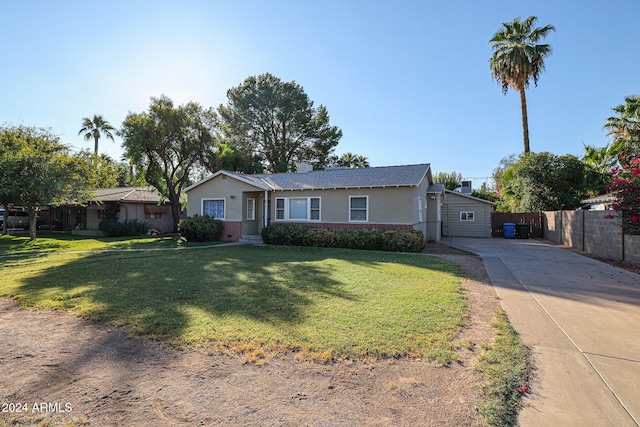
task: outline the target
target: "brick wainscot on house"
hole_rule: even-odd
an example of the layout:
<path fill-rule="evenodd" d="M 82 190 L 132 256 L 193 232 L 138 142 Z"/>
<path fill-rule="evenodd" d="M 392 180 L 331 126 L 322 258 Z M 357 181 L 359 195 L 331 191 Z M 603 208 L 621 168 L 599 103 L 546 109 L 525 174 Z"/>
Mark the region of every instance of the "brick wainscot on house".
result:
<path fill-rule="evenodd" d="M 185 189 L 187 196 L 187 215 L 207 215 L 223 221 L 223 239 L 234 241 L 258 235 L 264 227 L 271 223 L 294 223 L 327 228 L 343 228 L 414 229 L 422 231 L 428 241 L 439 241 L 441 234 L 441 218 L 440 209 L 444 192 L 443 184 L 434 184 L 430 164 L 423 164 L 355 169 L 333 168 L 314 171 L 308 164 L 299 164 L 296 173 L 246 174 L 221 170 Z"/>

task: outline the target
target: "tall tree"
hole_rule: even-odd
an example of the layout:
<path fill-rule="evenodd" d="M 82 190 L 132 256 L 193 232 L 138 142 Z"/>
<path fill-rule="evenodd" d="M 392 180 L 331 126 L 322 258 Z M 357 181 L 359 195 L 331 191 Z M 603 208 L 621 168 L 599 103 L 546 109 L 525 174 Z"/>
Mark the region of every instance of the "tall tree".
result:
<path fill-rule="evenodd" d="M 605 123 L 604 128 L 609 131 L 608 136 L 613 136 L 613 144 L 617 148 L 622 159 L 621 163 L 625 163 L 624 158 L 632 159 L 640 157 L 640 96 L 629 96 L 625 98 L 625 103 L 611 109 L 616 115 L 608 118 Z"/>
<path fill-rule="evenodd" d="M 79 135 L 84 133 L 84 136 L 86 140 L 94 139 L 94 156 L 98 156 L 98 148 L 99 138 L 103 135 L 114 142 L 113 133 L 115 130 L 108 121 L 107 121 L 100 115 L 94 115 L 93 118 L 86 117 L 82 119 L 83 121 L 83 125 L 78 134 Z"/>
<path fill-rule="evenodd" d="M 178 229 L 180 202 L 180 196 L 184 187 L 189 184 L 191 171 L 197 164 L 201 163 L 204 152 L 211 149 L 214 139 L 214 111 L 202 109 L 199 104 L 192 102 L 181 106 L 175 107 L 171 99 L 163 95 L 158 98 L 152 98 L 148 113 L 131 113 L 125 118 L 120 133 L 122 137 L 125 154 L 140 170 L 144 170 L 146 181 L 153 186 L 171 202 L 174 231 Z"/>
<path fill-rule="evenodd" d="M 234 148 L 230 142 L 217 142 L 213 148 L 205 153 L 205 157 L 206 169 L 210 172 L 216 172 L 223 169 L 226 170 L 240 172 L 249 174 L 260 173 L 264 172 L 263 162 L 263 157 L 258 154 L 244 151 L 238 148 Z"/>
<path fill-rule="evenodd" d="M 9 160 L 13 180 L 8 190 L 16 197 L 14 203 L 27 207 L 29 214 L 29 224 L 31 241 L 36 239 L 36 214 L 43 207 L 50 204 L 58 205 L 70 202 L 82 202 L 87 200 L 91 194 L 87 185 L 88 167 L 81 157 L 72 155 L 67 147 L 59 142 L 59 138 L 47 130 L 31 127 L 20 126 L 3 130 L 3 144 L 10 139 L 12 154 Z"/>
<path fill-rule="evenodd" d="M 528 87 L 532 78 L 536 87 L 540 76 L 545 69 L 545 60 L 553 51 L 549 44 L 539 44 L 539 42 L 547 36 L 550 31 L 555 31 L 555 27 L 551 25 L 533 28 L 537 21 L 537 17 L 531 16 L 522 21 L 519 16 L 509 23 L 503 23 L 500 30 L 496 32 L 490 41 L 494 53 L 490 59 L 490 68 L 492 76 L 502 87 L 505 96 L 510 86 L 520 94 L 524 149 L 524 153 L 530 153 L 530 148 L 526 95 L 525 91 Z"/>
<path fill-rule="evenodd" d="M 330 126 L 328 110 L 321 105 L 316 109 L 302 87 L 294 81 L 284 82 L 268 73 L 261 75 L 248 77 L 243 83 L 227 92 L 228 101 L 227 105 L 220 105 L 218 109 L 224 135 L 234 146 L 248 153 L 256 153 L 265 157 L 267 169 L 272 172 L 285 172 L 294 169 L 296 162 L 309 162 L 319 168 L 326 166 L 332 161 L 332 154 L 343 133 L 337 126 Z"/>

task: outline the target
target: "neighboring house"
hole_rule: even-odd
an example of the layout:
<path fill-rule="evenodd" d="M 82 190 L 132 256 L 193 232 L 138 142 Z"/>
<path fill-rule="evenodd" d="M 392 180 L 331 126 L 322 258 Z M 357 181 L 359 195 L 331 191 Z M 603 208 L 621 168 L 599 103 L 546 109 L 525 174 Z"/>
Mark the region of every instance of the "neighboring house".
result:
<path fill-rule="evenodd" d="M 440 240 L 440 203 L 443 192 L 443 185 L 433 185 L 432 172 L 429 164 L 352 169 L 340 168 L 313 171 L 309 165 L 299 164 L 297 173 L 255 174 L 245 174 L 221 170 L 185 189 L 187 196 L 187 215 L 207 215 L 224 221 L 223 238 L 237 242 L 242 236 L 259 234 L 264 227 L 271 223 L 295 223 L 318 227 L 339 228 L 415 229 L 423 232 L 427 240 Z"/>
<path fill-rule="evenodd" d="M 581 204 L 583 209 L 596 210 L 612 210 L 612 205 L 616 198 L 616 194 L 612 193 L 604 194 L 581 200 Z"/>
<path fill-rule="evenodd" d="M 442 208 L 443 222 L 443 236 L 456 237 L 491 237 L 492 230 L 491 223 L 491 215 L 494 209 L 495 203 L 466 194 L 446 190 Z"/>
<path fill-rule="evenodd" d="M 51 206 L 41 212 L 43 223 L 42 228 L 63 231 L 70 231 L 74 234 L 93 235 L 101 235 L 98 230 L 99 224 L 103 218 L 106 207 L 117 202 L 120 206 L 119 222 L 135 220 L 146 223 L 150 228 L 165 232 L 173 232 L 173 224 L 169 201 L 163 201 L 163 197 L 153 188 L 129 187 L 117 187 L 119 188 L 99 189 L 93 190 L 94 197 L 87 206 L 67 205 L 56 207 Z"/>

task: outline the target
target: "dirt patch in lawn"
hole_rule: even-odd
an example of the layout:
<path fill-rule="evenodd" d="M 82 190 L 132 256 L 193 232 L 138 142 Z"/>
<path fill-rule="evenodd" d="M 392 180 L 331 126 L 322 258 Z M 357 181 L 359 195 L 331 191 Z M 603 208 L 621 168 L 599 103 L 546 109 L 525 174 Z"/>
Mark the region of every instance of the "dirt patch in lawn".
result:
<path fill-rule="evenodd" d="M 475 407 L 479 400 L 478 379 L 472 372 L 472 361 L 481 351 L 478 344 L 492 340 L 494 332 L 489 326 L 499 305 L 480 258 L 453 254 L 433 255 L 460 264 L 469 278 L 464 280 L 465 295 L 471 308 L 467 327 L 460 334 L 459 362 L 444 367 L 421 360 L 407 359 L 364 361 L 345 361 L 329 364 L 300 360 L 293 354 L 283 354 L 268 360 L 265 365 L 243 364 L 243 357 L 174 349 L 160 343 L 130 338 L 121 330 L 90 322 L 70 315 L 18 308 L 12 301 L 0 299 L 0 364 L 3 368 L 0 380 L 0 425 L 80 425 L 101 426 L 124 425 L 148 426 L 171 425 L 197 426 L 216 425 L 277 425 L 281 426 L 360 425 L 425 425 L 429 426 L 474 425 L 477 415 Z"/>

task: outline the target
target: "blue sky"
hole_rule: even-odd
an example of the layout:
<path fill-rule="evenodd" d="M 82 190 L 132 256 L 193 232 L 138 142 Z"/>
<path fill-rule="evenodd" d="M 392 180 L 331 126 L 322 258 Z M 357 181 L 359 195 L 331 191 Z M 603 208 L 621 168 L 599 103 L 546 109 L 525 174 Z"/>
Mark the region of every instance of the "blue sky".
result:
<path fill-rule="evenodd" d="M 489 72 L 490 39 L 503 22 L 532 15 L 538 16 L 540 25 L 553 24 L 557 30 L 546 39 L 554 48 L 537 88 L 532 85 L 527 93 L 532 151 L 581 155 L 584 143 L 603 147 L 608 141 L 602 126 L 612 107 L 622 103 L 625 96 L 639 93 L 640 55 L 637 20 L 640 15 L 640 3 L 634 0 L 586 1 L 411 1 L 193 1 L 93 1 L 4 1 L 0 7 L 0 58 L 0 123 L 32 125 L 49 128 L 65 143 L 78 149 L 94 147 L 77 134 L 83 117 L 101 114 L 118 128 L 128 113 L 147 110 L 151 96 L 167 95 L 179 105 L 193 100 L 208 108 L 226 102 L 226 91 L 250 76 L 269 72 L 286 81 L 296 80 L 317 105 L 326 105 L 333 125 L 340 126 L 344 135 L 335 153 L 350 151 L 367 156 L 373 166 L 431 162 L 434 171 L 458 171 L 479 186 L 505 156 L 523 151 L 519 98 L 512 90 L 505 97 Z M 100 151 L 120 159 L 120 139 L 101 141 Z"/>

